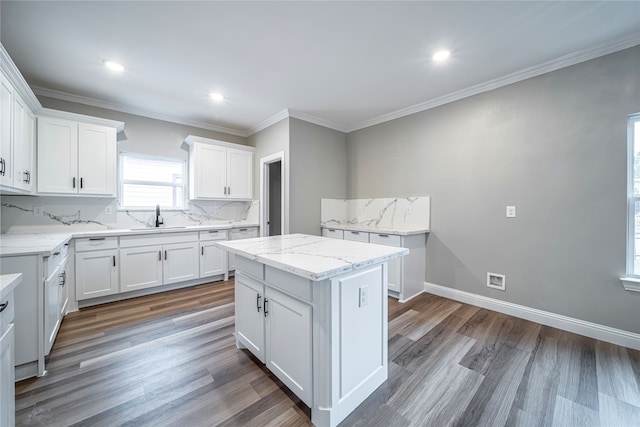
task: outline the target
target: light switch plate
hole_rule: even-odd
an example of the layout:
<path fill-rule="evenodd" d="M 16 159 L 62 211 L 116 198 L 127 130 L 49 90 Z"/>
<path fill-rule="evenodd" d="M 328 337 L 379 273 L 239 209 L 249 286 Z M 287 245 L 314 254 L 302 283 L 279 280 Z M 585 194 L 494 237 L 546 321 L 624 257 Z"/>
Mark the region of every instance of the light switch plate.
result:
<path fill-rule="evenodd" d="M 34 216 L 43 216 L 43 207 L 41 206 L 34 206 L 33 211 Z"/>
<path fill-rule="evenodd" d="M 113 212 L 112 206 L 106 206 L 104 210 L 104 214 L 107 215 L 111 215 Z"/>
<path fill-rule="evenodd" d="M 516 216 L 516 206 L 506 206 L 506 217 L 509 218 L 515 218 Z"/>
<path fill-rule="evenodd" d="M 359 307 L 363 307 L 367 305 L 368 303 L 368 286 L 363 286 L 359 288 Z"/>

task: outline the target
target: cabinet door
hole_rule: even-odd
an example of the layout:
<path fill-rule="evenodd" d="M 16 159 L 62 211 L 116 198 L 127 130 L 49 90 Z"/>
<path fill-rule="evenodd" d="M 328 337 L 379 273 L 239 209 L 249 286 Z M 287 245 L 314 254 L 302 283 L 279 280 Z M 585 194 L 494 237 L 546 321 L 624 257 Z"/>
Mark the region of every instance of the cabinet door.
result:
<path fill-rule="evenodd" d="M 13 163 L 12 142 L 13 88 L 4 74 L 0 73 L 0 185 L 12 186 L 13 182 Z"/>
<path fill-rule="evenodd" d="M 79 193 L 100 195 L 115 196 L 116 182 L 116 129 L 103 126 L 80 123 L 78 127 L 78 163 Z"/>
<path fill-rule="evenodd" d="M 401 292 L 403 262 L 403 258 L 398 258 L 388 261 L 388 290 L 396 292 Z M 370 243 L 379 244 L 387 246 L 402 247 L 401 236 L 385 234 L 378 234 L 370 233 Z"/>
<path fill-rule="evenodd" d="M 76 294 L 77 300 L 81 300 L 104 296 L 118 293 L 119 289 L 118 282 L 118 250 L 102 250 L 104 251 L 81 252 L 76 254 L 76 273 L 75 277 L 76 283 Z M 142 270 L 144 266 L 138 267 Z"/>
<path fill-rule="evenodd" d="M 311 306 L 288 296 L 269 287 L 266 293 L 267 302 L 265 306 L 266 313 L 266 366 L 307 405 L 312 407 L 312 311 Z"/>
<path fill-rule="evenodd" d="M 77 174 L 78 162 L 78 127 L 76 122 L 60 119 L 44 117 L 38 117 L 37 157 L 37 192 L 45 193 L 77 194 L 79 183 Z"/>
<path fill-rule="evenodd" d="M 68 283 L 67 285 L 68 277 L 68 267 L 65 261 L 62 267 L 60 273 L 60 282 L 58 287 L 59 295 L 59 303 L 58 310 L 60 314 L 60 319 L 63 319 L 66 313 L 66 309 L 68 304 Z"/>
<path fill-rule="evenodd" d="M 0 338 L 0 426 L 14 426 L 15 422 L 15 374 L 14 351 L 14 326 L 12 323 L 6 332 Z"/>
<path fill-rule="evenodd" d="M 252 199 L 253 179 L 253 153 L 243 150 L 227 149 L 227 198 L 236 199 Z"/>
<path fill-rule="evenodd" d="M 200 276 L 201 278 L 223 274 L 227 272 L 226 253 L 227 252 L 217 247 L 211 242 L 200 243 Z"/>
<path fill-rule="evenodd" d="M 49 354 L 55 340 L 61 321 L 60 312 L 59 288 L 62 281 L 62 277 L 60 269 L 58 267 L 45 282 L 45 320 L 45 356 Z"/>
<path fill-rule="evenodd" d="M 161 245 L 154 246 L 134 247 L 130 248 L 120 249 L 120 292 L 126 292 L 139 289 L 148 288 L 163 285 L 162 264 L 163 254 Z"/>
<path fill-rule="evenodd" d="M 226 172 L 227 164 L 225 148 L 212 145 L 202 144 L 195 144 L 195 153 L 194 157 L 195 165 L 193 186 L 194 184 L 194 198 L 226 198 Z"/>
<path fill-rule="evenodd" d="M 163 283 L 168 284 L 181 282 L 199 278 L 199 255 L 198 257 L 199 245 L 196 241 L 192 243 L 185 243 L 169 244 L 163 245 L 164 256 L 163 273 Z"/>
<path fill-rule="evenodd" d="M 14 160 L 14 187 L 25 190 L 31 191 L 33 187 L 33 154 L 35 117 L 24 101 L 17 94 L 14 98 L 14 134 L 13 138 Z"/>
<path fill-rule="evenodd" d="M 265 349 L 264 312 L 263 314 L 264 285 L 241 274 L 237 274 L 235 281 L 235 313 L 236 339 L 239 347 L 244 346 L 262 362 L 265 363 Z"/>

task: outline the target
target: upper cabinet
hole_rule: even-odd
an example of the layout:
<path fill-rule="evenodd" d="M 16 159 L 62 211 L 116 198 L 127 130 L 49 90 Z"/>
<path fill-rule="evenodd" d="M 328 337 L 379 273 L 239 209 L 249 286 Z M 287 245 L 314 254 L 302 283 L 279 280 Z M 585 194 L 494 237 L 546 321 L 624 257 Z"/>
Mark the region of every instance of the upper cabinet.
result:
<path fill-rule="evenodd" d="M 110 196 L 115 198 L 116 188 L 117 129 L 113 127 L 98 125 L 51 117 L 38 116 L 38 140 L 37 144 L 38 174 L 38 193 L 52 194 Z"/>
<path fill-rule="evenodd" d="M 246 146 L 193 136 L 188 136 L 185 141 L 190 146 L 189 163 L 189 191 L 190 199 L 226 199 L 249 200 L 253 198 L 253 160 L 254 148 Z"/>
<path fill-rule="evenodd" d="M 0 72 L 0 184 L 2 191 L 21 194 L 31 194 L 33 190 L 34 175 L 33 171 L 35 126 L 35 117 L 31 109 L 23 99 L 4 73 Z"/>

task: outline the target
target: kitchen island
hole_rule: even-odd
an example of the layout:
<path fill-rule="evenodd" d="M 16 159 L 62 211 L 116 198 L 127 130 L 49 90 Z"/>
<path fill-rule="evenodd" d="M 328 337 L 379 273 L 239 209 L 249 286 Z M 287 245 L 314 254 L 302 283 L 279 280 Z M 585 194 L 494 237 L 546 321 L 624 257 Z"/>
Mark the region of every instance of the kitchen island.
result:
<path fill-rule="evenodd" d="M 408 249 L 297 234 L 234 241 L 216 242 L 217 246 L 236 255 L 235 312 L 236 323 L 235 334 L 238 348 L 249 350 L 311 409 L 313 423 L 318 426 L 336 426 L 387 379 L 387 261 L 407 255 Z"/>

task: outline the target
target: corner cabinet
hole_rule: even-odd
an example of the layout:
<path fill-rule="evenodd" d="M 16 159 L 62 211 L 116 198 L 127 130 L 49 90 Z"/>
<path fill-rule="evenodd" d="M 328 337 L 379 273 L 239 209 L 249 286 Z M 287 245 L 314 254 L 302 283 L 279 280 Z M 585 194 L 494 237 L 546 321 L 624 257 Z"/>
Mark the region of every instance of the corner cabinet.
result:
<path fill-rule="evenodd" d="M 38 121 L 37 155 L 38 175 L 37 193 L 44 194 L 88 195 L 116 197 L 116 167 L 117 147 L 116 142 L 117 128 L 52 117 L 39 116 Z"/>
<path fill-rule="evenodd" d="M 218 199 L 251 200 L 253 196 L 253 164 L 254 148 L 200 137 L 190 136 L 184 140 L 189 146 L 189 196 L 191 200 L 206 199 Z"/>

